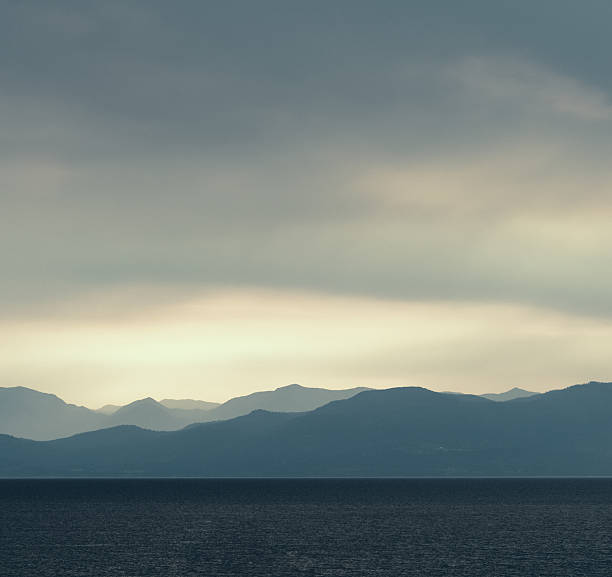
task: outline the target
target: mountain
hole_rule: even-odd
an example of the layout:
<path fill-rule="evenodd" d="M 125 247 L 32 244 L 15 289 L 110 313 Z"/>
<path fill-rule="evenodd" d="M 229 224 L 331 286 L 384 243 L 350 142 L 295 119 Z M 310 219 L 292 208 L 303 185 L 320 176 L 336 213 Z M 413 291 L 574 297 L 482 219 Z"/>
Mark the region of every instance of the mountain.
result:
<path fill-rule="evenodd" d="M 174 430 L 189 424 L 180 418 L 180 414 L 176 414 L 179 410 L 175 410 L 169 409 L 153 399 L 149 397 L 144 399 L 138 400 L 121 407 L 111 415 L 108 420 L 108 426 L 117 425 L 136 425 L 143 428 L 155 430 Z"/>
<path fill-rule="evenodd" d="M 366 389 L 329 390 L 302 387 L 297 384 L 232 399 L 221 405 L 203 401 L 166 399 L 160 403 L 151 398 L 142 399 L 123 406 L 107 405 L 96 411 L 67 404 L 58 397 L 22 387 L 0 388 L 0 433 L 36 440 L 49 440 L 73 435 L 78 433 L 121 425 L 134 425 L 144 428 L 163 431 L 179 429 L 194 423 L 222 420 L 247 414 L 256 409 L 297 412 L 313 409 L 333 400 L 349 397 Z"/>
<path fill-rule="evenodd" d="M 63 437 L 86 431 L 102 428 L 108 426 L 105 416 L 84 407 L 68 404 L 53 394 L 44 393 L 24 387 L 14 387 L 10 388 L 0 388 L 0 433 L 42 440 Z"/>
<path fill-rule="evenodd" d="M 310 388 L 301 386 L 297 384 L 293 384 L 286 386 L 280 387 L 272 391 L 257 392 L 244 396 L 234 398 L 229 400 L 210 412 L 206 420 L 224 420 L 248 414 L 253 411 L 259 409 L 276 412 L 298 412 L 309 411 L 335 400 L 346 399 L 369 389 L 364 387 L 340 390 L 332 390 L 320 388 Z"/>
<path fill-rule="evenodd" d="M 77 476 L 213 476 L 217 477 L 306 476 L 451 476 L 612 475 L 612 383 L 591 383 L 502 403 L 491 401 L 480 396 L 443 394 L 416 387 L 364 391 L 348 399 L 332 402 L 312 411 L 301 413 L 273 413 L 261 410 L 230 420 L 206 423 L 171 432 L 157 432 L 122 426 L 47 442 L 36 442 L 0 436 L 0 476 L 54 475 Z"/>
<path fill-rule="evenodd" d="M 163 399 L 158 403 L 169 409 L 177 409 L 190 410 L 207 411 L 218 407 L 222 403 L 211 402 L 189 399 Z M 110 415 L 122 408 L 122 405 L 107 404 L 95 410 L 96 412 L 108 415 Z"/>
<path fill-rule="evenodd" d="M 171 408 L 149 397 L 131 403 L 120 408 L 109 417 L 107 426 L 120 425 L 133 425 L 152 430 L 165 431 L 176 430 L 191 424 L 211 420 L 208 415 L 211 411 L 211 408 L 203 409 Z"/>
<path fill-rule="evenodd" d="M 302 412 L 312 410 L 334 400 L 344 399 L 369 389 L 357 388 L 341 390 L 332 390 L 320 388 L 310 388 L 293 384 L 270 391 L 257 392 L 244 396 L 233 398 L 221 404 L 192 400 L 180 400 L 164 399 L 160 403 L 151 398 L 139 400 L 118 409 L 112 414 L 108 422 L 108 426 L 124 424 L 128 424 L 156 430 L 175 430 L 193 423 L 225 420 L 248 414 L 255 410 L 261 409 L 276 412 Z"/>
<path fill-rule="evenodd" d="M 502 393 L 492 393 L 479 395 L 490 400 L 499 402 L 503 402 L 520 398 L 524 398 L 529 397 L 540 394 L 540 393 L 529 391 L 516 387 Z"/>
<path fill-rule="evenodd" d="M 13 388 L 0 388 L 0 434 L 4 434 L 36 440 L 50 440 L 118 425 L 136 425 L 157 430 L 175 430 L 198 421 L 204 412 L 196 410 L 169 409 L 150 398 L 137 401 L 115 409 L 106 405 L 102 410 L 94 411 L 84 407 L 67 404 L 57 396 L 22 387 Z"/>
<path fill-rule="evenodd" d="M 219 407 L 220 403 L 189 399 L 164 399 L 159 402 L 164 406 L 171 409 L 199 410 L 206 411 Z"/>
<path fill-rule="evenodd" d="M 110 416 L 107 426 L 118 425 L 136 425 L 143 428 L 163 431 L 176 430 L 191 424 L 230 419 L 248 414 L 255 410 L 261 409 L 274 412 L 302 412 L 312 410 L 331 401 L 348 398 L 368 389 L 359 388 L 340 390 L 331 390 L 320 388 L 309 388 L 295 384 L 268 391 L 257 392 L 246 396 L 237 397 L 217 406 L 213 403 L 188 400 L 175 401 L 167 399 L 158 402 L 151 398 L 139 400 L 120 408 Z"/>
<path fill-rule="evenodd" d="M 481 397 L 498 402 L 503 402 L 520 398 L 525 398 L 540 394 L 540 393 L 528 391 L 516 387 L 501 393 L 496 393 L 480 394 Z M 443 391 L 444 394 L 462 395 L 467 393 L 452 391 Z"/>
<path fill-rule="evenodd" d="M 107 404 L 95 410 L 96 412 L 108 415 L 112 414 L 122 407 L 120 406 L 122 405 Z"/>

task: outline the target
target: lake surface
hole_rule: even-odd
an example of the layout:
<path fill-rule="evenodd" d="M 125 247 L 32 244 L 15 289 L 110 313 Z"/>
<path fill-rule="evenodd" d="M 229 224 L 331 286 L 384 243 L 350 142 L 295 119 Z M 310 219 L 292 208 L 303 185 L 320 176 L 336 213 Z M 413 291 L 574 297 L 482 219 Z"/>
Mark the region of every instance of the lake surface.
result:
<path fill-rule="evenodd" d="M 425 479 L 413 480 L 0 480 L 0 573 L 1 577 L 123 576 L 320 576 L 434 576 L 609 577 L 612 573 L 612 480 L 606 479 Z"/>

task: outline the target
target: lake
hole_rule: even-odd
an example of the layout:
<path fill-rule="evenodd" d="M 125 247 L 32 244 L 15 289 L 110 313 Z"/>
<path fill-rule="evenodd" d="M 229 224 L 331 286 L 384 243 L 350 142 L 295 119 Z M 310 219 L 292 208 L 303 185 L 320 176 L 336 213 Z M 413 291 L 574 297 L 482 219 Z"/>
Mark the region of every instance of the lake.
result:
<path fill-rule="evenodd" d="M 449 576 L 592 577 L 612 575 L 612 479 L 374 479 L 249 480 L 156 479 L 78 480 L 0 480 L 0 573 L 1 577 L 126 576 L 329 576 Z"/>

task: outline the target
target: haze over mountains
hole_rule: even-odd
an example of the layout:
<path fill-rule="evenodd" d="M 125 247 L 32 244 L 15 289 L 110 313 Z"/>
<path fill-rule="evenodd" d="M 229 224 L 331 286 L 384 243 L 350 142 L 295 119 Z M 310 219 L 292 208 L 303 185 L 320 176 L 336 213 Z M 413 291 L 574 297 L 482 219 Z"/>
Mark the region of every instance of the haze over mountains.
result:
<path fill-rule="evenodd" d="M 210 410 L 216 408 L 222 404 L 220 403 L 189 399 L 164 399 L 159 402 L 164 406 L 171 409 L 206 410 Z"/>
<path fill-rule="evenodd" d="M 258 392 L 245 396 L 233 398 L 222 404 L 193 400 L 176 400 L 168 399 L 158 402 L 151 398 L 141 399 L 124 406 L 108 405 L 96 411 L 66 403 L 56 396 L 22 387 L 0 388 L 0 433 L 35 440 L 49 440 L 94 430 L 120 425 L 135 425 L 143 428 L 163 431 L 176 430 L 193 423 L 227 419 L 247 414 L 256 409 L 286 412 L 295 412 L 312 410 L 334 400 L 347 398 L 367 389 L 363 388 L 332 390 L 320 388 L 309 388 L 294 384 L 271 391 Z"/>
<path fill-rule="evenodd" d="M 438 393 L 416 387 L 364 391 L 347 399 L 335 401 L 305 413 L 276 413 L 259 410 L 238 418 L 196 425 L 174 432 L 151 431 L 132 426 L 122 426 L 47 442 L 37 442 L 5 436 L 0 436 L 0 475 L 7 476 L 244 476 L 382 476 L 533 475 L 612 475 L 612 383 L 591 383 L 504 402 L 495 402 L 478 396 Z"/>
<path fill-rule="evenodd" d="M 502 393 L 494 393 L 482 394 L 481 396 L 490 400 L 495 401 L 502 402 L 522 398 L 530 397 L 539 394 L 535 392 L 529 391 L 516 387 Z"/>
<path fill-rule="evenodd" d="M 55 395 L 41 392 L 23 387 L 0 388 L 0 433 L 10 434 L 19 437 L 41 440 L 51 439 L 68 436 L 80 432 L 98 429 L 107 426 L 107 420 L 105 416 L 85 407 L 68 404 Z"/>

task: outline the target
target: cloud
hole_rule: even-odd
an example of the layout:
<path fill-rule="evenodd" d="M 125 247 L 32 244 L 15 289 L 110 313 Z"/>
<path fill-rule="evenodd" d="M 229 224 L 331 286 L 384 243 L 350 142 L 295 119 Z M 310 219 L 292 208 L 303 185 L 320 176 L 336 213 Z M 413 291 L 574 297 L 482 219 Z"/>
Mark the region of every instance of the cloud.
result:
<path fill-rule="evenodd" d="M 557 115 L 561 118 L 573 118 L 584 121 L 609 121 L 612 117 L 612 108 L 607 95 L 603 90 L 590 86 L 575 79 L 555 72 L 545 67 L 531 62 L 508 58 L 500 59 L 480 56 L 467 58 L 457 66 L 449 67 L 448 73 L 451 78 L 460 84 L 469 95 L 472 101 L 481 101 L 490 105 L 494 103 L 512 109 L 519 108 L 522 114 L 528 111 L 541 120 L 543 116 Z"/>
<path fill-rule="evenodd" d="M 529 19 L 521 3 L 503 6 L 475 0 L 455 4 L 389 2 L 380 5 L 358 1 L 296 5 L 283 2 L 206 4 L 186 1 L 177 9 L 164 2 L 12 3 L 0 23 L 0 274 L 0 319 L 59 318 L 74 308 L 92 322 L 116 310 L 153 313 L 172 303 L 215 289 L 304 291 L 336 298 L 384 299 L 393 303 L 450 302 L 556 309 L 561 314 L 611 318 L 610 157 L 612 153 L 611 83 L 607 60 L 609 3 L 596 1 L 589 11 L 573 3 L 545 2 L 529 6 Z M 556 14 L 556 26 L 548 25 L 551 11 Z"/>

